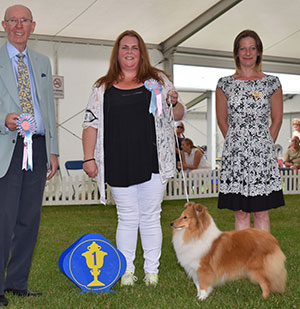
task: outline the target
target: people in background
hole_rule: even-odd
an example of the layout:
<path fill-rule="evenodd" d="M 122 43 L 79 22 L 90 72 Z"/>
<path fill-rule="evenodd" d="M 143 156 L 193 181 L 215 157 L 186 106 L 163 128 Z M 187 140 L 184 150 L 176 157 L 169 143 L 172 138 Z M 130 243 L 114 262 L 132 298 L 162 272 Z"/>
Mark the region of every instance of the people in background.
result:
<path fill-rule="evenodd" d="M 192 140 L 188 138 L 184 138 L 182 142 L 182 149 L 181 153 L 182 157 L 182 168 L 188 173 L 193 171 L 196 172 L 203 169 L 207 170 L 211 169 L 209 162 L 205 159 L 203 150 L 200 148 L 195 147 Z"/>
<path fill-rule="evenodd" d="M 182 141 L 185 137 L 184 134 L 185 128 L 183 122 L 178 122 L 176 126 L 175 146 L 176 156 L 176 166 L 178 166 L 178 162 L 180 162 L 180 152 L 182 149 L 181 145 Z"/>
<path fill-rule="evenodd" d="M 135 31 L 129 30 L 120 34 L 114 45 L 107 74 L 97 80 L 87 106 L 83 134 L 83 145 L 84 155 L 83 168 L 89 177 L 97 177 L 102 202 L 105 202 L 104 181 L 109 184 L 117 207 L 118 221 L 116 240 L 118 249 L 125 255 L 127 263 L 127 269 L 121 280 L 121 286 L 133 285 L 137 278 L 134 276 L 135 268 L 134 264 L 138 233 L 140 233 L 144 255 L 145 284 L 155 286 L 158 282 L 158 271 L 162 242 L 162 234 L 160 222 L 161 205 L 168 178 L 173 177 L 175 170 L 174 124 L 170 118 L 172 107 L 175 121 L 181 120 L 185 111 L 184 105 L 179 101 L 178 94 L 165 72 L 151 66 L 147 48 L 141 36 Z M 155 101 L 150 98 L 156 94 L 150 89 L 160 89 L 156 102 L 162 104 L 152 105 Z"/>
<path fill-rule="evenodd" d="M 279 144 L 275 144 L 275 153 L 279 167 L 279 168 L 283 168 L 284 166 L 283 153 L 283 149 L 281 145 Z"/>
<path fill-rule="evenodd" d="M 292 134 L 292 137 L 297 136 L 300 138 L 300 119 L 296 118 L 292 120 L 292 123 L 294 130 Z"/>
<path fill-rule="evenodd" d="M 294 170 L 298 170 L 300 167 L 300 141 L 298 136 L 293 136 L 291 140 L 291 145 L 293 145 L 289 148 L 287 150 L 284 155 L 284 162 L 285 166 L 290 168 Z"/>
<path fill-rule="evenodd" d="M 1 159 L 0 172 L 0 306 L 7 306 L 8 302 L 3 292 L 21 296 L 37 296 L 42 294 L 28 290 L 28 278 L 32 257 L 36 242 L 39 228 L 43 195 L 46 179 L 53 178 L 58 166 L 58 146 L 56 130 L 56 122 L 53 98 L 51 66 L 48 58 L 27 47 L 28 38 L 35 29 L 35 23 L 30 9 L 22 5 L 13 5 L 6 10 L 2 24 L 4 30 L 7 34 L 7 41 L 0 49 L 0 155 Z M 24 129 L 29 131 L 26 125 L 29 121 L 36 122 L 36 130 L 32 138 L 32 157 L 29 152 L 27 156 L 32 158 L 32 166 L 29 160 L 30 169 L 27 165 L 26 156 L 24 167 L 23 154 L 25 150 L 24 139 L 17 131 L 17 120 L 24 112 L 29 118 L 28 122 L 24 121 Z"/>
<path fill-rule="evenodd" d="M 273 145 L 276 140 L 281 126 L 283 114 L 283 101 L 281 84 L 277 76 L 267 75 L 261 71 L 263 48 L 262 42 L 257 33 L 251 30 L 243 30 L 236 38 L 234 42 L 234 57 L 236 68 L 235 74 L 220 79 L 217 85 L 216 96 L 216 108 L 218 125 L 225 139 L 221 167 L 218 205 L 220 209 L 227 208 L 235 211 L 235 229 L 241 229 L 250 228 L 250 213 L 254 213 L 254 227 L 270 231 L 269 210 L 284 205 L 281 180 L 276 156 Z M 269 116 L 271 120 L 269 125 Z"/>

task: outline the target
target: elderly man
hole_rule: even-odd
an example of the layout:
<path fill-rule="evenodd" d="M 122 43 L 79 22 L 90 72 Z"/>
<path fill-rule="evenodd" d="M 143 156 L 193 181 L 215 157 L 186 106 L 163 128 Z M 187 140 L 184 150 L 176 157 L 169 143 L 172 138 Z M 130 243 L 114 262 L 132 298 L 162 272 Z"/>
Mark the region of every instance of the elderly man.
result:
<path fill-rule="evenodd" d="M 294 170 L 298 170 L 300 167 L 300 141 L 298 136 L 294 136 L 291 141 L 291 143 L 292 147 L 291 147 L 285 152 L 284 156 L 285 166 L 288 167 L 289 167 Z"/>
<path fill-rule="evenodd" d="M 5 13 L 2 25 L 7 35 L 7 41 L 0 49 L 0 188 L 0 307 L 9 305 L 4 292 L 20 296 L 36 296 L 42 294 L 33 292 L 28 289 L 28 278 L 32 256 L 36 242 L 39 228 L 43 193 L 46 180 L 54 176 L 58 166 L 58 147 L 52 85 L 52 76 L 49 58 L 30 49 L 27 45 L 28 39 L 35 27 L 31 11 L 23 5 L 15 5 L 8 8 Z M 30 137 L 25 143 L 23 135 L 18 132 L 17 119 L 25 119 L 23 130 L 29 133 L 28 122 L 35 129 L 32 133 L 32 149 L 30 145 Z"/>

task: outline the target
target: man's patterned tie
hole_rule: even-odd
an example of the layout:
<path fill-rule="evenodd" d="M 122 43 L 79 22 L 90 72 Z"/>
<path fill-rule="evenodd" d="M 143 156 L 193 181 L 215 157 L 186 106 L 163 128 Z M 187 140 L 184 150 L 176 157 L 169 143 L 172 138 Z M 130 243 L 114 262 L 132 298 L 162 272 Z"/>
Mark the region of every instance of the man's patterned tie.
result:
<path fill-rule="evenodd" d="M 25 63 L 24 62 L 24 57 L 25 55 L 20 53 L 17 56 L 19 59 L 17 64 L 18 68 L 18 87 L 19 93 L 20 103 L 22 110 L 23 113 L 29 113 L 32 115 L 34 115 L 33 105 L 32 100 L 30 83 L 28 70 Z"/>

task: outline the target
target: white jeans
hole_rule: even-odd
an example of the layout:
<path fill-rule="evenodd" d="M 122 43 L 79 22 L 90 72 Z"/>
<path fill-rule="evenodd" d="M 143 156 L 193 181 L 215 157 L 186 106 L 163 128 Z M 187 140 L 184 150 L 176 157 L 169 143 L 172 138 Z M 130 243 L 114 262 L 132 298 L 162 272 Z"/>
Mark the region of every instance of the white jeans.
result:
<path fill-rule="evenodd" d="M 158 273 L 159 260 L 161 255 L 162 237 L 162 233 L 160 221 L 161 205 L 166 185 L 161 184 L 160 174 L 152 174 L 151 180 L 143 183 L 126 187 L 111 187 L 111 191 L 117 206 L 118 224 L 116 235 L 117 248 L 123 253 L 126 258 L 127 265 L 127 269 L 134 273 L 135 269 L 134 263 L 138 234 L 138 229 L 140 233 L 144 254 L 144 269 L 145 273 Z"/>

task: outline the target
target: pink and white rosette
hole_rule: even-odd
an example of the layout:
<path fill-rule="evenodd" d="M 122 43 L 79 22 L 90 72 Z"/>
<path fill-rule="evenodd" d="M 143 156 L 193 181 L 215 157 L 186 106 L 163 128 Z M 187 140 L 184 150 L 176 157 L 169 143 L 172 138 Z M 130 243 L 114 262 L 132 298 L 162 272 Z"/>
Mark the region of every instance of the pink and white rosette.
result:
<path fill-rule="evenodd" d="M 33 165 L 32 144 L 32 137 L 33 135 L 36 131 L 36 125 L 34 117 L 31 114 L 27 113 L 22 113 L 17 119 L 17 128 L 20 135 L 24 137 L 24 143 L 23 158 L 22 169 L 25 169 L 27 172 L 30 168 L 31 172 L 33 169 Z"/>
<path fill-rule="evenodd" d="M 162 86 L 159 82 L 154 79 L 149 79 L 144 82 L 144 86 L 147 87 L 145 88 L 151 92 L 151 100 L 149 108 L 149 112 L 153 114 L 153 117 L 157 111 L 157 115 L 160 116 L 162 113 L 162 96 L 161 94 L 162 90 Z"/>

